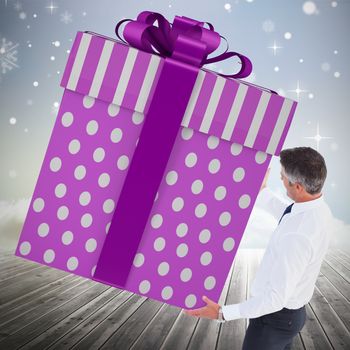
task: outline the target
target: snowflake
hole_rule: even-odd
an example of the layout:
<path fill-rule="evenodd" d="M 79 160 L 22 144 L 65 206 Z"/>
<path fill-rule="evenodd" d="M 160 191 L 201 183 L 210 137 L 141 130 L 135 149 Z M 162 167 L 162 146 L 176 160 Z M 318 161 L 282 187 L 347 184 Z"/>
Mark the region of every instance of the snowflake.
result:
<path fill-rule="evenodd" d="M 18 54 L 17 48 L 19 44 L 14 44 L 10 41 L 8 41 L 4 38 L 0 38 L 0 69 L 1 69 L 0 73 L 2 74 L 6 74 L 6 72 L 11 70 L 15 67 L 18 68 L 18 65 L 16 64 L 17 60 L 17 52 Z"/>
<path fill-rule="evenodd" d="M 67 12 L 66 10 L 65 12 L 61 14 L 61 21 L 66 24 L 70 23 L 71 21 L 72 23 L 72 14 Z"/>

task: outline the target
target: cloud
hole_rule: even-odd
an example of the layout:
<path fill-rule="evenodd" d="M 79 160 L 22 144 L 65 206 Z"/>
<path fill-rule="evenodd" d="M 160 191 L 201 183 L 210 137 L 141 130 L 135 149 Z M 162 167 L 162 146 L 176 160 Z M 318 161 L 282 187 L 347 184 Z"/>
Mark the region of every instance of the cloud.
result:
<path fill-rule="evenodd" d="M 16 201 L 0 201 L 0 247 L 6 250 L 10 250 L 14 251 L 16 247 L 18 239 L 20 235 L 23 225 L 30 203 L 30 199 L 23 198 Z"/>

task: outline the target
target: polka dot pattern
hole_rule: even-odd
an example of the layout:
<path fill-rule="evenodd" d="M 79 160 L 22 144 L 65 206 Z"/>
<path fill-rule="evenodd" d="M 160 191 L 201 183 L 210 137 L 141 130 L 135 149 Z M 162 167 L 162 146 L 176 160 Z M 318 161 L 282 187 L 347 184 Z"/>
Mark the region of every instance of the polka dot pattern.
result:
<path fill-rule="evenodd" d="M 180 127 L 145 227 L 144 232 L 131 266 L 128 280 L 125 286 L 126 290 L 183 308 L 195 308 L 204 306 L 201 296 L 205 294 L 212 299 L 218 299 L 241 239 L 260 185 L 269 163 L 271 155 L 188 128 Z M 25 221 L 16 254 L 23 257 L 88 278 L 93 277 L 106 236 L 112 234 L 111 225 L 114 211 L 146 117 L 141 113 L 99 100 L 68 91 L 64 96 L 40 175 L 29 210 L 29 219 Z"/>

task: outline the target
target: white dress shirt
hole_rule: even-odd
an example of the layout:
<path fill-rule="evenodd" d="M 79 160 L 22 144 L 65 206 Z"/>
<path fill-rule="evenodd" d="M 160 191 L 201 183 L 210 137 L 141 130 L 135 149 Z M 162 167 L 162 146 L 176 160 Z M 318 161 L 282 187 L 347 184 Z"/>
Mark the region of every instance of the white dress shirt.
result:
<path fill-rule="evenodd" d="M 297 309 L 308 303 L 312 296 L 323 259 L 327 251 L 330 238 L 330 229 L 332 214 L 323 196 L 311 201 L 296 203 L 292 206 L 291 213 L 284 215 L 280 223 L 275 230 L 272 235 L 252 285 L 249 299 L 241 303 L 222 306 L 223 315 L 226 320 L 232 320 L 242 318 L 254 318 L 277 311 L 285 307 L 289 309 Z M 264 188 L 258 195 L 257 202 L 279 221 L 288 204 L 279 199 L 269 188 Z"/>

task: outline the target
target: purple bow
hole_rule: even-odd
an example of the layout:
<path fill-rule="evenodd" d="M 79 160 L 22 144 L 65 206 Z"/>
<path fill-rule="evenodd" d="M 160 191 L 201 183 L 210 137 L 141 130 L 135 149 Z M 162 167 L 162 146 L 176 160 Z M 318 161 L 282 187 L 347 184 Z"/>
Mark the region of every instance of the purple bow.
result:
<path fill-rule="evenodd" d="M 161 14 L 148 11 L 142 11 L 138 16 L 136 20 L 126 19 L 119 21 L 115 28 L 115 32 L 118 38 L 136 48 L 150 53 L 157 54 L 163 57 L 169 57 L 199 67 L 211 63 L 225 60 L 236 55 L 240 59 L 241 67 L 239 72 L 231 75 L 219 74 L 220 76 L 234 78 L 244 78 L 250 75 L 252 71 L 252 62 L 245 56 L 236 52 L 225 52 L 215 57 L 207 58 L 208 55 L 213 52 L 219 47 L 222 35 L 214 31 L 213 25 L 207 22 L 200 22 L 196 20 L 183 16 L 175 16 L 174 22 L 171 25 Z M 119 35 L 119 29 L 123 22 L 130 22 L 125 25 L 123 33 L 124 39 Z M 203 27 L 205 23 L 209 25 L 209 29 Z M 157 20 L 158 26 L 153 25 Z"/>

